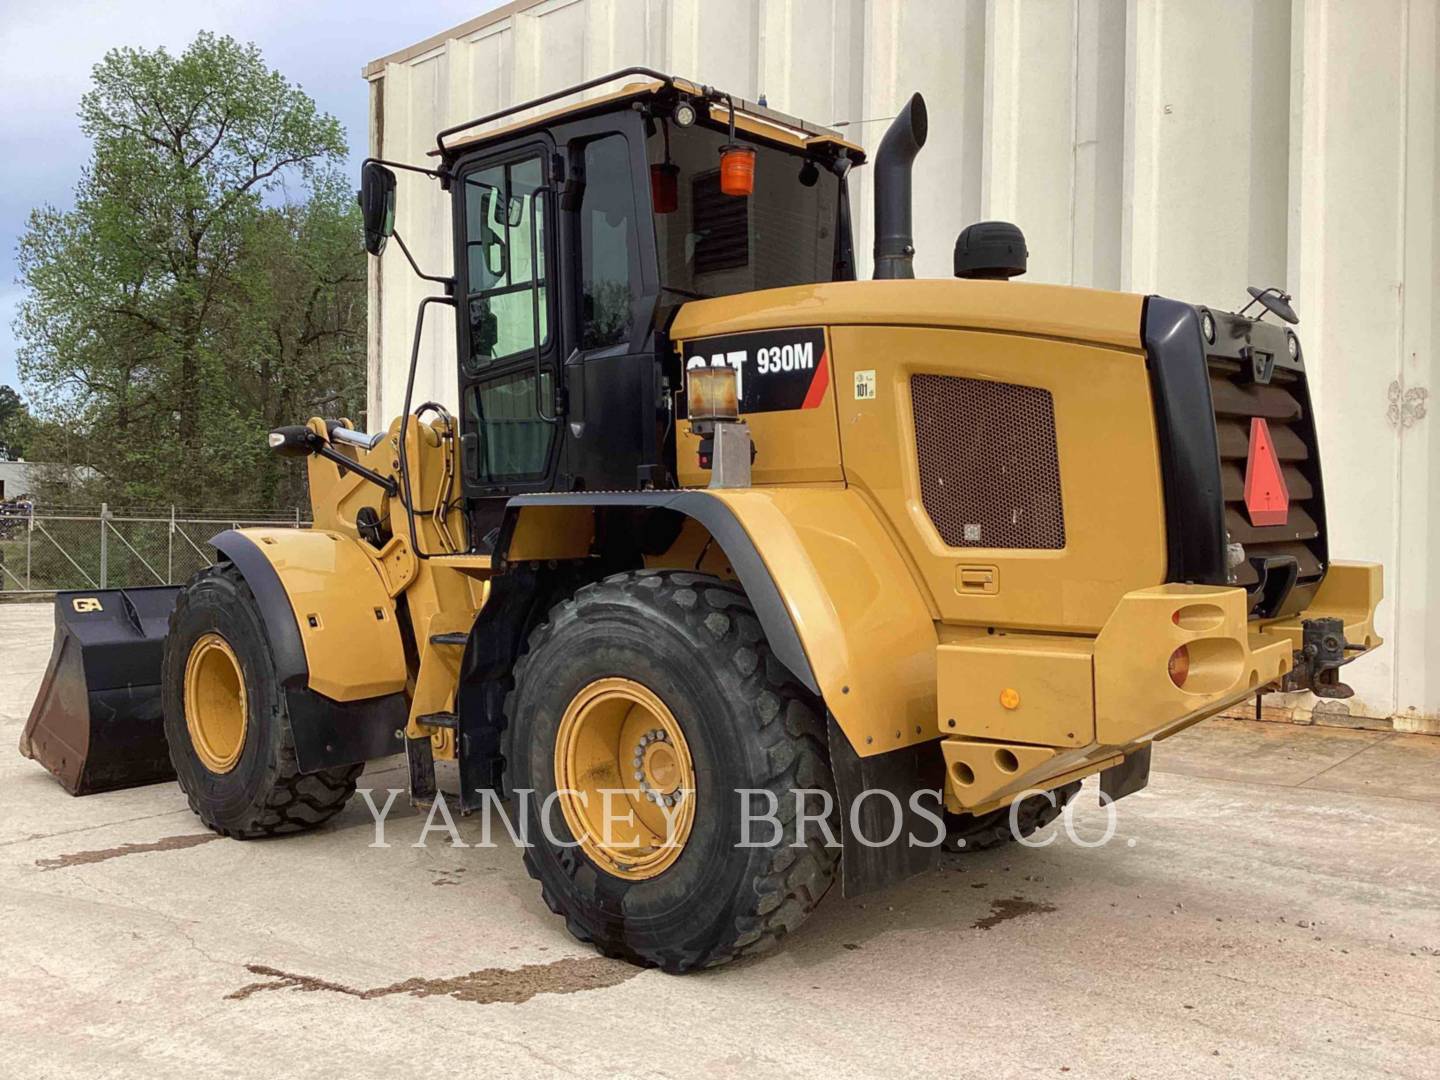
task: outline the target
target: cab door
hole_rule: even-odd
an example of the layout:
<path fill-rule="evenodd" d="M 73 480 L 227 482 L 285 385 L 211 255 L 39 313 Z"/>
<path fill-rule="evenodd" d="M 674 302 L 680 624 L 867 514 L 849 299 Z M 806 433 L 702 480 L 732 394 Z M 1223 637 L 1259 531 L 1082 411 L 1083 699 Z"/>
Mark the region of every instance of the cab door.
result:
<path fill-rule="evenodd" d="M 457 178 L 457 230 L 461 256 L 457 261 L 463 489 L 469 497 L 503 496 L 551 487 L 557 457 L 559 421 L 556 398 L 559 343 L 555 282 L 554 191 L 548 179 L 554 144 L 539 137 L 466 163 Z"/>
<path fill-rule="evenodd" d="M 653 230 L 645 197 L 648 187 L 643 128 L 637 114 L 586 119 L 554 131 L 565 152 L 569 170 L 559 229 L 565 290 L 572 317 L 565 319 L 566 447 L 558 480 L 560 487 L 596 490 L 626 490 L 664 481 L 659 442 L 663 400 L 658 381 L 659 366 L 652 322 L 657 294 Z"/>

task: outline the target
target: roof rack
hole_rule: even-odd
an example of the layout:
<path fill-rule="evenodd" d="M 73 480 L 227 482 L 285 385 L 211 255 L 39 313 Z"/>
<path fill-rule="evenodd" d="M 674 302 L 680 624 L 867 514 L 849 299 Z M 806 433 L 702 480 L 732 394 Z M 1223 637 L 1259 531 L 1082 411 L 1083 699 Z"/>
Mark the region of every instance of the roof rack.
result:
<path fill-rule="evenodd" d="M 715 103 L 725 103 L 736 111 L 794 131 L 807 138 L 828 137 L 844 143 L 839 133 L 706 85 L 698 84 L 647 67 L 635 66 L 621 69 L 441 130 L 436 137 L 437 149 L 442 156 L 452 151 L 446 144 L 446 138 L 485 124 L 627 77 L 638 76 L 658 81 L 665 87 Z"/>

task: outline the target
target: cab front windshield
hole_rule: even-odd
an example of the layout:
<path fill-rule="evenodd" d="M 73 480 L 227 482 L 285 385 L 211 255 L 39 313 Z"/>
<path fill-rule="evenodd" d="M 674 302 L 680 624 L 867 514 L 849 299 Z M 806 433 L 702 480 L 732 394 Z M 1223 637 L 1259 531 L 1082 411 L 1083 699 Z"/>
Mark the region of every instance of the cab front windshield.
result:
<path fill-rule="evenodd" d="M 699 125 L 680 128 L 658 117 L 647 143 L 661 283 L 665 290 L 662 303 L 837 280 L 840 180 L 832 170 L 806 157 L 737 137 L 737 142 L 756 150 L 754 190 L 747 198 L 723 194 L 720 182 L 720 149 L 729 141 L 727 133 Z"/>

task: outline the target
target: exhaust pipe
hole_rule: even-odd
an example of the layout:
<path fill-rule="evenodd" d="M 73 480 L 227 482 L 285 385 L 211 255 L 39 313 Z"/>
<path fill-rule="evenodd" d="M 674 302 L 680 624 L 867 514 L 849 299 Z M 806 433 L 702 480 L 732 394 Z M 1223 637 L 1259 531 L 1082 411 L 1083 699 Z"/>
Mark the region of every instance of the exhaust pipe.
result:
<path fill-rule="evenodd" d="M 884 134 L 874 162 L 875 195 L 874 279 L 910 279 L 914 277 L 911 193 L 911 168 L 915 157 L 926 142 L 928 123 L 926 106 L 921 94 L 914 93 Z"/>

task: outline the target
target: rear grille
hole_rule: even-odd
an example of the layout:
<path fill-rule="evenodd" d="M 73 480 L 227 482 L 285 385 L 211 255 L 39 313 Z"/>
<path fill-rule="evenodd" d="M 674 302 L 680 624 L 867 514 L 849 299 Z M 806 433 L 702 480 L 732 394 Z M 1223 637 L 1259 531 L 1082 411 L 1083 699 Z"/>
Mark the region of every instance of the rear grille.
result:
<path fill-rule="evenodd" d="M 945 544 L 961 548 L 1062 549 L 1066 544 L 1052 394 L 1040 388 L 952 376 L 916 375 L 910 379 L 922 503 Z"/>
<path fill-rule="evenodd" d="M 1246 559 L 1232 570 L 1234 583 L 1252 591 L 1252 611 L 1261 603 L 1260 576 L 1254 561 L 1269 556 L 1293 556 L 1299 568 L 1299 577 L 1286 609 L 1293 608 L 1312 593 L 1322 578 L 1327 557 L 1317 449 L 1312 418 L 1307 413 L 1309 397 L 1303 371 L 1276 366 L 1269 384 L 1252 383 L 1243 378 L 1241 362 L 1213 355 L 1208 358 L 1210 385 L 1216 418 L 1225 524 L 1231 542 L 1243 545 Z M 1252 524 L 1245 502 L 1245 478 L 1250 445 L 1251 421 L 1258 416 L 1266 421 L 1289 494 L 1288 522 L 1282 526 L 1258 527 Z"/>

